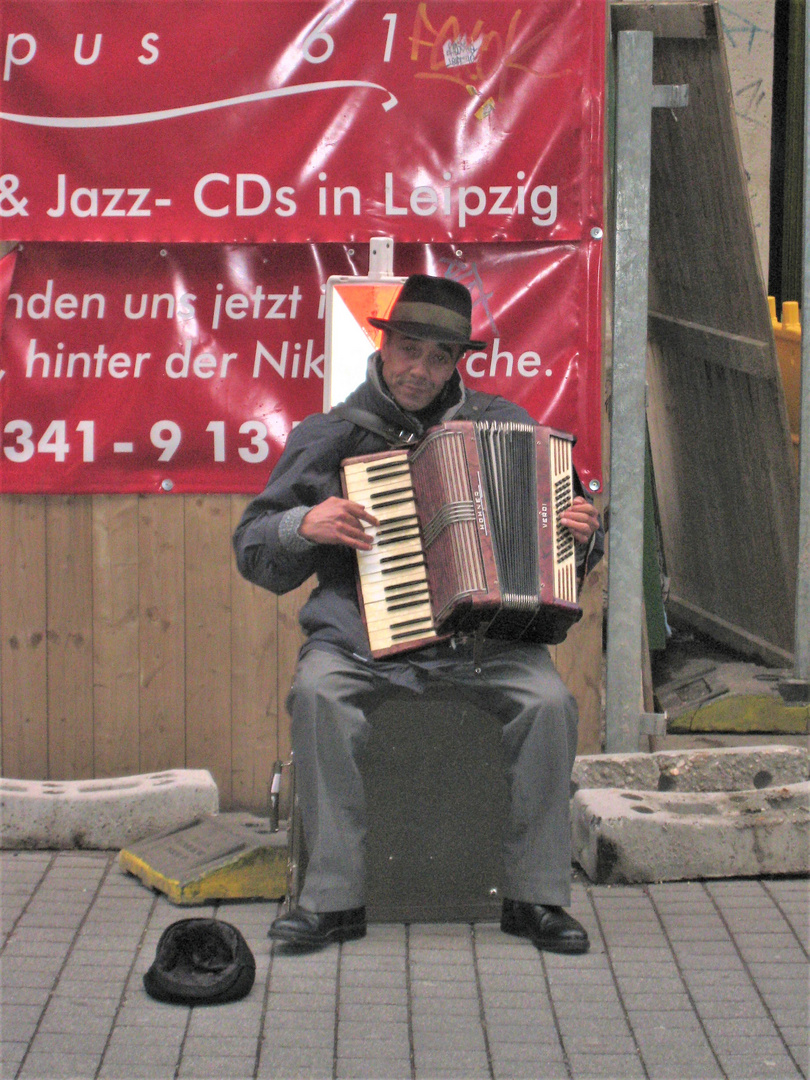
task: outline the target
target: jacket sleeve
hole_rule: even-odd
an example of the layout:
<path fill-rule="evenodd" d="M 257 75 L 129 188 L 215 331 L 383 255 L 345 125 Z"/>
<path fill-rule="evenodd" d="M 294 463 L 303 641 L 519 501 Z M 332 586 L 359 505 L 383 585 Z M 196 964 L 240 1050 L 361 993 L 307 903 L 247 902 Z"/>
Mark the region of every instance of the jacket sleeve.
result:
<path fill-rule="evenodd" d="M 282 594 L 299 586 L 318 568 L 319 546 L 300 536 L 298 529 L 303 518 L 311 508 L 331 496 L 341 494 L 339 473 L 346 433 L 352 428 L 348 423 L 317 414 L 308 418 L 291 432 L 286 447 L 262 493 L 251 501 L 244 512 L 232 538 L 239 572 L 248 580 L 276 594 Z"/>

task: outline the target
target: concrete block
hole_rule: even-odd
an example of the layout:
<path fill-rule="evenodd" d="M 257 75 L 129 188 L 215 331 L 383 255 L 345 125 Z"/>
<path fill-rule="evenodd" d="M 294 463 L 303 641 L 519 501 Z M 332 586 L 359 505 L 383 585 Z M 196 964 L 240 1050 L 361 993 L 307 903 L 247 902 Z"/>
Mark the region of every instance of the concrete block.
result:
<path fill-rule="evenodd" d="M 810 872 L 810 781 L 772 789 L 709 793 L 637 792 L 618 789 L 594 789 L 578 791 L 573 798 L 572 833 L 574 857 L 594 883 L 619 883 L 804 873 Z"/>
<path fill-rule="evenodd" d="M 217 812 L 219 803 L 216 784 L 208 770 L 172 770 L 167 772 L 85 781 L 29 781 L 0 778 L 0 844 L 3 848 L 50 849 L 119 849 L 152 834 L 188 825 L 204 815 Z"/>
<path fill-rule="evenodd" d="M 584 755 L 576 758 L 571 779 L 572 793 L 583 788 L 626 788 L 634 790 L 657 790 L 659 776 L 659 769 L 655 758 L 650 753 L 622 753 L 620 754 Z"/>
<path fill-rule="evenodd" d="M 624 788 L 630 790 L 700 792 L 734 791 L 775 787 L 802 782 L 810 777 L 810 756 L 806 747 L 773 744 L 767 745 L 659 751 L 652 753 L 630 753 L 580 756 L 576 759 L 572 775 L 572 792 L 587 788 Z"/>
<path fill-rule="evenodd" d="M 717 792 L 762 789 L 800 783 L 808 778 L 808 749 L 796 746 L 768 745 L 703 749 L 660 751 L 653 754 L 659 772 L 658 791 Z"/>

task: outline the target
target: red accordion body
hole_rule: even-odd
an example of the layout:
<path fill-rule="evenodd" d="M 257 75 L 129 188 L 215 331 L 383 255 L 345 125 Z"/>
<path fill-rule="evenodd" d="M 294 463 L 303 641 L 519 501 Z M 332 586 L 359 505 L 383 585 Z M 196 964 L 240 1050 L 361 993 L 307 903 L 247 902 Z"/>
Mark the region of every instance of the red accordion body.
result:
<path fill-rule="evenodd" d="M 557 643 L 582 614 L 578 604 L 574 539 L 558 520 L 573 498 L 572 436 L 530 423 L 457 421 L 431 428 L 418 446 L 347 459 L 340 464 L 344 495 L 361 504 L 379 520 L 371 552 L 358 552 L 358 593 L 373 656 L 380 658 L 424 646 L 456 633 L 482 633 L 487 637 Z"/>

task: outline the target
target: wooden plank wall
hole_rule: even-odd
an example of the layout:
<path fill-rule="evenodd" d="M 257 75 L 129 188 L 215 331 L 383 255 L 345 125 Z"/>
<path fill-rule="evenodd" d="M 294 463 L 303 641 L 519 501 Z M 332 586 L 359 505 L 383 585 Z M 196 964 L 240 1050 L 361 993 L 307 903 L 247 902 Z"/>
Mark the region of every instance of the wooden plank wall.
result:
<path fill-rule="evenodd" d="M 300 594 L 277 599 L 240 579 L 231 554 L 231 533 L 247 499 L 233 496 L 4 496 L 0 497 L 0 673 L 2 677 L 2 774 L 23 779 L 75 779 L 116 776 L 181 767 L 210 769 L 218 785 L 222 807 L 263 808 L 273 759 L 288 752 L 288 733 L 283 704 L 300 638 L 296 618 Z"/>
<path fill-rule="evenodd" d="M 95 495 L 79 496 L 4 495 L 0 497 L 0 677 L 2 775 L 15 778 L 64 780 L 111 777 L 183 767 L 210 769 L 219 788 L 221 809 L 264 810 L 273 761 L 289 754 L 289 727 L 284 704 L 301 638 L 296 614 L 311 585 L 278 599 L 240 578 L 231 551 L 231 536 L 247 499 L 240 496 Z M 558 663 L 582 704 L 581 748 L 592 752 L 600 749 L 601 693 L 601 582 L 597 573 L 587 587 L 588 613 L 567 644 L 556 649 Z"/>

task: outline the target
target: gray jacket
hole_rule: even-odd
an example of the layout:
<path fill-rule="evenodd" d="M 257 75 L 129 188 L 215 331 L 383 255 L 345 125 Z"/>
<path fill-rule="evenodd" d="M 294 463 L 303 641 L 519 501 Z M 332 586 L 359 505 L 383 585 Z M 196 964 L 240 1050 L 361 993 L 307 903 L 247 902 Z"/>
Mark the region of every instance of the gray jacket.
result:
<path fill-rule="evenodd" d="M 292 590 L 316 573 L 318 584 L 300 612 L 300 621 L 307 638 L 304 649 L 315 646 L 369 657 L 369 643 L 358 605 L 354 550 L 337 545 L 314 544 L 299 535 L 298 528 L 307 511 L 331 496 L 342 496 L 339 467 L 343 458 L 388 450 L 389 443 L 382 437 L 332 413 L 311 415 L 291 431 L 284 451 L 263 492 L 248 505 L 234 534 L 234 547 L 239 570 L 246 579 L 279 595 Z M 370 412 L 398 430 L 420 436 L 433 424 L 481 416 L 489 420 L 532 421 L 527 411 L 503 398 L 477 394 L 466 389 L 456 370 L 434 406 L 419 416 L 402 411 L 390 395 L 379 374 L 379 353 L 371 356 L 366 381 L 348 397 L 346 404 Z M 588 568 L 601 557 L 602 535 L 589 553 Z"/>

